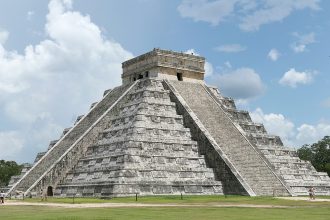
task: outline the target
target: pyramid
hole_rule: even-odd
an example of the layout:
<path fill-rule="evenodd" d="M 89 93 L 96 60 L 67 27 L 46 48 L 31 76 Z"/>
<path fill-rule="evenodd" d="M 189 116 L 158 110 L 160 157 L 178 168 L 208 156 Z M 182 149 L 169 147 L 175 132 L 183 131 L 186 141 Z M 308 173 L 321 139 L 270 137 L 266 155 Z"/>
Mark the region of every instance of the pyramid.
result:
<path fill-rule="evenodd" d="M 288 196 L 305 195 L 312 185 L 318 195 L 330 195 L 330 179 L 326 173 L 317 172 L 310 162 L 300 160 L 293 149 L 284 146 L 279 136 L 269 135 L 263 125 L 252 121 L 247 111 L 237 110 L 233 99 L 222 96 L 217 88 L 206 85 L 204 81 L 204 57 L 158 49 L 146 53 L 123 63 L 122 85 L 107 91 L 99 102 L 93 103 L 89 112 L 83 116 L 79 116 L 73 126 L 64 130 L 59 140 L 51 141 L 47 151 L 38 154 L 33 165 L 24 170 L 22 174 L 13 178 L 8 193 L 22 192 L 26 195 L 38 196 L 42 193 L 51 196 L 67 197 L 71 196 L 84 197 L 115 197 L 136 195 L 152 195 L 189 194 L 195 195 L 232 194 L 255 196 L 275 195 Z"/>

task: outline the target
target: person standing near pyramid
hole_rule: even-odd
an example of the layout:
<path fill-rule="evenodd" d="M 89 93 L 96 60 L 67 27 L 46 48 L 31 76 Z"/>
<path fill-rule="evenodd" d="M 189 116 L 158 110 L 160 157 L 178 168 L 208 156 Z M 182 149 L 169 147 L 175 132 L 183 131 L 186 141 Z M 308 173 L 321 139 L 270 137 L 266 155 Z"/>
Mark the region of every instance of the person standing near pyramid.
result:
<path fill-rule="evenodd" d="M 2 190 L 1 192 L 0 195 L 0 203 L 3 204 L 4 204 L 4 200 L 5 194 Z"/>
<path fill-rule="evenodd" d="M 315 190 L 312 186 L 309 190 L 309 196 L 311 200 L 315 200 Z"/>

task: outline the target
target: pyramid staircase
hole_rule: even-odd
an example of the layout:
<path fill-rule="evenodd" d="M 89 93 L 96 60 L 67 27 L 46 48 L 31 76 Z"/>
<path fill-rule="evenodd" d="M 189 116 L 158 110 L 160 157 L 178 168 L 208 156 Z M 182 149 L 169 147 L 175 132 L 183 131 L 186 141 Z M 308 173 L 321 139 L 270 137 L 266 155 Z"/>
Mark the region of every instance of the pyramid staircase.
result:
<path fill-rule="evenodd" d="M 207 167 L 204 156 L 199 154 L 199 148 L 197 142 L 192 139 L 189 128 L 184 128 L 182 116 L 177 114 L 175 103 L 171 102 L 169 94 L 170 92 L 164 89 L 161 80 L 142 80 L 137 85 L 118 106 L 116 113 L 110 116 L 105 129 L 100 132 L 97 143 L 89 146 L 84 156 L 80 158 L 77 164 L 57 186 L 55 192 L 55 196 L 69 196 L 73 195 L 82 196 L 113 197 L 133 195 L 137 193 L 143 195 L 180 194 L 223 194 L 222 180 L 216 177 L 213 169 Z M 241 187 L 235 187 L 233 193 L 245 193 Z M 233 178 L 232 185 L 238 185 Z"/>
<path fill-rule="evenodd" d="M 195 121 L 198 120 L 214 140 L 214 148 L 218 148 L 223 158 L 227 158 L 227 164 L 231 167 L 232 171 L 240 181 L 242 185 L 246 188 L 250 195 L 294 195 L 290 188 L 286 184 L 275 172 L 268 160 L 262 157 L 257 150 L 233 123 L 226 113 L 203 83 L 195 83 L 175 81 L 166 81 L 170 89 L 174 92 L 177 97 L 181 98 L 181 103 L 185 102 L 190 111 L 194 114 L 196 118 Z"/>
<path fill-rule="evenodd" d="M 299 159 L 296 150 L 284 146 L 280 137 L 268 134 L 263 125 L 252 121 L 248 111 L 237 110 L 233 99 L 222 96 L 217 88 L 213 87 L 206 88 L 209 90 L 235 125 L 254 146 L 265 159 L 268 160 L 276 174 L 283 179 L 287 186 L 289 186 L 294 195 L 307 195 L 309 187 L 314 187 L 317 195 L 330 195 L 330 177 L 324 172 L 317 172 L 310 162 Z"/>

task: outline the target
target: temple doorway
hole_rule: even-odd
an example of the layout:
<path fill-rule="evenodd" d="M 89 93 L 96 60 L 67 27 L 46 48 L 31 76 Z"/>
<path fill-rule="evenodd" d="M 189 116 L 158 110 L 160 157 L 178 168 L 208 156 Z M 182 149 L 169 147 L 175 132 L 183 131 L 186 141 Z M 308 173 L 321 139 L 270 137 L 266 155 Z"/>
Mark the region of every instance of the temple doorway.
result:
<path fill-rule="evenodd" d="M 48 186 L 47 191 L 47 196 L 53 196 L 53 187 L 52 186 Z"/>

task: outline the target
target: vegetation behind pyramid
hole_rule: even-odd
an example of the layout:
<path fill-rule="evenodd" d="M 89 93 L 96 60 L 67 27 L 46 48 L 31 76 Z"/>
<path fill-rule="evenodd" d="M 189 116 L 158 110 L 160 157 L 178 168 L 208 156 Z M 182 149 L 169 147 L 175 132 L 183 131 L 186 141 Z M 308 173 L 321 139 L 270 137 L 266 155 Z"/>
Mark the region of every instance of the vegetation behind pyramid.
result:
<path fill-rule="evenodd" d="M 103 99 L 99 102 L 93 104 L 90 111 L 84 116 L 79 116 L 73 128 L 65 129 L 61 138 L 51 142 L 47 152 L 39 153 L 32 167 L 25 169 L 21 176 L 13 178 L 10 187 L 9 194 L 20 192 L 34 196 L 44 193 L 57 196 L 89 196 L 102 197 L 129 196 L 137 193 L 141 195 L 177 194 L 241 194 L 253 196 L 258 195 L 306 195 L 308 187 L 315 186 L 317 194 L 330 195 L 330 179 L 326 173 L 317 172 L 309 162 L 300 160 L 293 149 L 284 147 L 279 137 L 267 134 L 263 125 L 252 122 L 248 112 L 237 110 L 233 100 L 222 96 L 216 88 L 204 84 L 204 57 L 157 49 L 150 52 L 123 63 L 123 85 L 105 92 Z"/>

